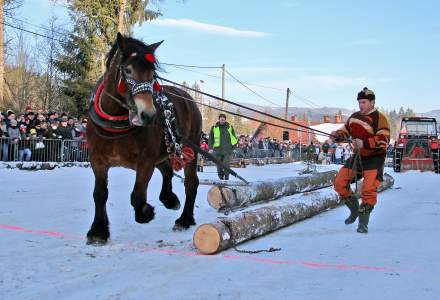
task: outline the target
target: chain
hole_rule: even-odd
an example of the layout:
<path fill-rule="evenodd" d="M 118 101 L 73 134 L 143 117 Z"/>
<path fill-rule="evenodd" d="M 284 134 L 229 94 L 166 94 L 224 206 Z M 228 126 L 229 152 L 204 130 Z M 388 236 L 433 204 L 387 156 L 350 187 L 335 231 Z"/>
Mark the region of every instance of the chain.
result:
<path fill-rule="evenodd" d="M 231 247 L 236 251 L 240 253 L 251 254 L 255 254 L 263 252 L 274 252 L 279 251 L 282 249 L 280 248 L 276 248 L 270 247 L 269 249 L 251 250 L 243 250 L 239 249 L 235 246 Z"/>
<path fill-rule="evenodd" d="M 164 138 L 167 151 L 170 154 L 174 152 L 178 158 L 182 156 L 181 148 L 182 148 L 181 144 L 177 142 L 175 124 L 175 119 L 174 108 L 173 103 L 162 93 L 162 89 L 156 93 L 154 98 L 156 102 L 160 107 L 162 114 L 164 118 L 163 122 L 164 128 L 163 127 L 164 133 Z"/>

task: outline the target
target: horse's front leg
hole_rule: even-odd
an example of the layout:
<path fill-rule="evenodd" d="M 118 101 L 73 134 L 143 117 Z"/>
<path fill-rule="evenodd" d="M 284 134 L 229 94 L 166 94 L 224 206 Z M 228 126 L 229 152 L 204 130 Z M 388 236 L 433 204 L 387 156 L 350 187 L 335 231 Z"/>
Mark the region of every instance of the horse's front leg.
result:
<path fill-rule="evenodd" d="M 181 215 L 175 222 L 174 230 L 181 230 L 188 229 L 192 225 L 196 224 L 194 217 L 194 210 L 195 200 L 199 183 L 199 180 L 197 174 L 197 159 L 193 159 L 184 169 L 185 177 L 185 182 L 184 180 L 186 198 L 183 211 Z"/>
<path fill-rule="evenodd" d="M 160 194 L 159 199 L 164 205 L 168 209 L 178 210 L 180 207 L 180 202 L 176 194 L 172 190 L 172 186 L 173 170 L 169 160 L 167 160 L 156 166 L 161 172 L 163 180 Z"/>
<path fill-rule="evenodd" d="M 110 235 L 109 228 L 109 223 L 107 214 L 106 209 L 106 204 L 108 196 L 107 182 L 108 178 L 108 167 L 101 165 L 97 165 L 92 162 L 92 167 L 95 177 L 95 183 L 93 195 L 94 199 L 95 207 L 95 214 L 93 222 L 90 229 L 87 234 L 87 244 L 102 245 L 106 243 Z"/>
<path fill-rule="evenodd" d="M 135 211 L 135 221 L 139 223 L 147 223 L 151 221 L 155 216 L 154 207 L 147 203 L 147 193 L 148 183 L 152 176 L 154 169 L 154 164 L 149 162 L 143 162 L 141 166 L 139 163 L 136 174 L 136 181 L 133 190 L 131 194 L 131 204 Z"/>

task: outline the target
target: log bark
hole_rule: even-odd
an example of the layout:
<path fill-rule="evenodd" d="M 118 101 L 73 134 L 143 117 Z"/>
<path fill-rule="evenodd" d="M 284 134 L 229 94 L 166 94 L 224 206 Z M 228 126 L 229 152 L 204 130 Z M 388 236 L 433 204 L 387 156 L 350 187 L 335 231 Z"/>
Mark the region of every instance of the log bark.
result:
<path fill-rule="evenodd" d="M 232 209 L 249 205 L 262 201 L 274 200 L 281 197 L 328 187 L 333 184 L 333 180 L 337 172 L 335 171 L 321 172 L 323 173 L 308 174 L 304 176 L 288 177 L 274 180 L 254 182 L 248 185 L 242 186 L 229 186 L 217 185 L 212 187 L 209 191 L 207 196 L 208 202 L 212 207 L 218 210 L 228 209 Z"/>
<path fill-rule="evenodd" d="M 286 199 L 289 203 L 284 203 L 280 205 L 274 205 L 263 207 L 250 211 L 243 212 L 235 216 L 222 219 L 218 222 L 202 225 L 196 229 L 193 238 L 194 245 L 204 254 L 214 254 L 243 242 L 263 235 L 320 213 L 328 209 L 336 207 L 340 204 L 340 199 L 336 192 L 332 190 L 327 189 L 308 193 L 299 198 L 295 198 L 294 201 Z M 383 182 L 378 190 L 382 191 L 393 186 L 395 180 L 389 175 L 385 173 Z"/>

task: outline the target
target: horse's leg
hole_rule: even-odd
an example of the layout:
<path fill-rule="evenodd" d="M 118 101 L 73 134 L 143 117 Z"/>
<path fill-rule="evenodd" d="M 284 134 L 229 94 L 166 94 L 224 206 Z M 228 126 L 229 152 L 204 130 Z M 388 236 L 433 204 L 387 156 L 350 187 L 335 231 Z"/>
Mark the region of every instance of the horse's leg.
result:
<path fill-rule="evenodd" d="M 184 207 L 182 214 L 175 222 L 174 230 L 188 229 L 191 225 L 195 225 L 194 212 L 194 207 L 199 181 L 197 174 L 197 159 L 193 159 L 184 169 L 185 177 L 185 181 L 184 181 L 186 197 Z"/>
<path fill-rule="evenodd" d="M 176 194 L 172 192 L 172 187 L 173 169 L 168 159 L 157 166 L 161 173 L 163 178 L 163 181 L 159 199 L 164 205 L 168 209 L 178 210 L 180 207 L 180 202 Z"/>
<path fill-rule="evenodd" d="M 110 236 L 109 227 L 109 223 L 107 214 L 106 209 L 106 204 L 108 196 L 107 182 L 108 176 L 108 166 L 93 164 L 92 162 L 92 167 L 95 177 L 95 183 L 93 195 L 94 199 L 95 207 L 95 214 L 93 222 L 90 229 L 87 234 L 87 244 L 105 244 Z"/>
<path fill-rule="evenodd" d="M 133 190 L 131 194 L 131 204 L 135 211 L 135 221 L 139 223 L 147 223 L 151 221 L 155 216 L 154 207 L 147 203 L 146 199 L 146 195 L 148 184 L 150 180 L 154 170 L 154 164 L 147 162 L 148 163 L 143 162 L 142 164 L 143 165 L 139 164 L 136 174 L 136 181 Z"/>

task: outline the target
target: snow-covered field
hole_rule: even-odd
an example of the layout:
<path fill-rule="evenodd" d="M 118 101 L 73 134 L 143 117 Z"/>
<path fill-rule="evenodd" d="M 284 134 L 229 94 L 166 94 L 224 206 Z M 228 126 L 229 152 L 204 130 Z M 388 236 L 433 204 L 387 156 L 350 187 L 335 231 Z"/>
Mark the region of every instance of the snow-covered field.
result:
<path fill-rule="evenodd" d="M 369 235 L 356 233 L 356 224 L 346 226 L 343 221 L 347 214 L 346 207 L 340 207 L 238 246 L 247 250 L 282 248 L 277 253 L 243 254 L 231 249 L 214 256 L 199 255 L 192 244 L 193 227 L 186 232 L 173 232 L 171 229 L 180 212 L 165 209 L 158 199 L 161 183 L 160 174 L 156 171 L 151 181 L 148 195 L 149 203 L 156 207 L 156 218 L 148 224 L 136 224 L 129 198 L 134 182 L 134 172 L 122 168 L 112 169 L 110 173 L 108 211 L 111 224 L 111 241 L 106 247 L 85 246 L 85 235 L 92 221 L 94 210 L 92 194 L 94 180 L 91 169 L 75 167 L 36 172 L 0 169 L 0 299 L 357 299 L 440 299 L 440 175 L 432 173 L 409 172 L 400 174 L 387 170 L 395 179 L 394 188 L 380 194 L 378 204 L 372 214 Z M 303 167 L 300 163 L 236 169 L 247 180 L 292 176 Z M 214 221 L 224 215 L 216 213 L 207 203 L 206 196 L 209 186 L 200 186 L 194 215 L 198 224 Z M 174 181 L 174 190 L 183 200 L 184 186 L 177 177 Z M 213 167 L 207 167 L 199 178 L 216 178 Z"/>

